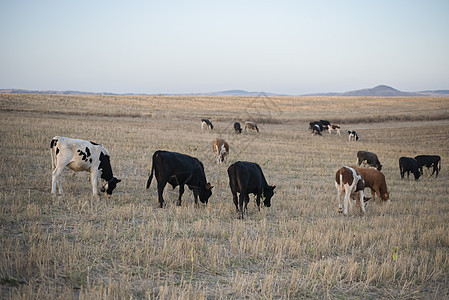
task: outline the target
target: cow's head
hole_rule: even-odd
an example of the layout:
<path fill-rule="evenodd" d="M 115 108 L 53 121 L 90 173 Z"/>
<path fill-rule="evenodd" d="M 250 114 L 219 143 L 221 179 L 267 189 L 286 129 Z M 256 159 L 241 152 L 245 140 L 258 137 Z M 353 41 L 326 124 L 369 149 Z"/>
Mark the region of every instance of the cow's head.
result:
<path fill-rule="evenodd" d="M 208 199 L 210 198 L 212 194 L 212 190 L 213 186 L 208 182 L 205 187 L 206 188 L 202 189 L 199 195 L 199 198 L 201 202 L 206 204 L 208 203 Z"/>
<path fill-rule="evenodd" d="M 121 179 L 114 177 L 108 181 L 101 189 L 101 192 L 106 192 L 107 195 L 111 195 L 113 190 L 116 188 L 117 183 L 121 182 Z"/>
<path fill-rule="evenodd" d="M 380 164 L 378 164 L 377 169 L 379 171 L 381 171 L 382 167 L 382 165 Z"/>
<path fill-rule="evenodd" d="M 274 194 L 274 190 L 276 186 L 269 186 L 269 185 L 264 189 L 263 194 L 264 200 L 264 206 L 266 207 L 270 207 L 271 205 L 271 198 L 272 198 Z"/>

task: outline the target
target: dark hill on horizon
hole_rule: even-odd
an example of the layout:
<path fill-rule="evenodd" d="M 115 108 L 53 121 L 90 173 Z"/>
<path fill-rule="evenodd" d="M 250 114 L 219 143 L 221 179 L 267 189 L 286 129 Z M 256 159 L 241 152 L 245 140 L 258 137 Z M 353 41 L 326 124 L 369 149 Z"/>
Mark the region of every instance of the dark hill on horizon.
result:
<path fill-rule="evenodd" d="M 149 95 L 184 96 L 230 96 L 257 97 L 261 96 L 272 97 L 295 96 L 321 96 L 344 97 L 445 97 L 449 96 L 449 90 L 431 90 L 415 92 L 403 92 L 386 85 L 380 85 L 373 88 L 362 89 L 340 93 L 331 92 L 327 93 L 315 93 L 299 95 L 290 95 L 265 92 L 250 92 L 243 90 L 231 90 L 216 92 L 194 93 L 165 94 L 161 93 L 148 94 L 142 93 L 123 93 L 123 94 L 103 92 L 99 93 L 92 92 L 72 91 L 40 90 L 10 89 L 0 89 L 0 93 L 25 94 L 55 94 L 78 95 L 122 95 L 126 96 Z"/>

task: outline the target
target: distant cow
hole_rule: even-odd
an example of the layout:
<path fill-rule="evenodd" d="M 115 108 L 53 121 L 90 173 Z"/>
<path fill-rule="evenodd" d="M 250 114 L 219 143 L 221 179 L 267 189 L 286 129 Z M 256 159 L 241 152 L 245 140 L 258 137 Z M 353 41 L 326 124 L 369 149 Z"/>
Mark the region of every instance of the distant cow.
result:
<path fill-rule="evenodd" d="M 203 165 L 198 159 L 187 155 L 178 153 L 158 150 L 153 154 L 152 161 L 152 169 L 146 186 L 147 190 L 150 187 L 154 172 L 157 180 L 158 196 L 159 204 L 161 208 L 164 206 L 163 191 L 167 183 L 171 184 L 173 189 L 179 185 L 179 197 L 177 203 L 179 207 L 181 204 L 181 198 L 184 192 L 184 185 L 186 185 L 193 191 L 195 204 L 198 204 L 198 196 L 202 203 L 208 203 L 208 200 L 212 194 L 212 188 L 211 184 L 207 182 Z"/>
<path fill-rule="evenodd" d="M 212 141 L 212 146 L 214 154 L 216 158 L 217 164 L 221 164 L 225 159 L 227 164 L 229 152 L 229 145 L 225 140 L 220 138 L 217 138 Z"/>
<path fill-rule="evenodd" d="M 418 165 L 418 169 L 419 169 L 421 174 L 423 174 L 423 166 L 425 166 L 429 168 L 433 166 L 433 170 L 431 176 L 436 172 L 436 177 L 438 177 L 439 172 L 441 169 L 441 160 L 440 156 L 436 155 L 419 155 L 415 157 L 415 161 L 416 160 Z"/>
<path fill-rule="evenodd" d="M 348 131 L 348 133 L 349 141 L 354 140 L 352 141 L 357 141 L 359 138 L 358 133 L 357 135 L 356 131 Z"/>
<path fill-rule="evenodd" d="M 230 188 L 233 195 L 233 201 L 237 210 L 241 215 L 242 220 L 243 219 L 244 211 L 246 211 L 250 192 L 256 196 L 256 203 L 260 212 L 260 199 L 263 198 L 264 206 L 269 207 L 271 206 L 271 198 L 273 198 L 275 186 L 268 185 L 261 168 L 258 164 L 244 161 L 238 161 L 230 166 L 227 171 L 228 172 Z M 237 193 L 240 193 L 238 200 L 237 199 Z"/>
<path fill-rule="evenodd" d="M 417 161 L 413 158 L 407 157 L 401 157 L 399 160 L 399 166 L 400 170 L 401 178 L 405 178 L 404 177 L 405 172 L 407 172 L 407 178 L 409 178 L 409 173 L 412 172 L 415 178 L 415 180 L 418 180 L 421 174 L 419 170 Z"/>
<path fill-rule="evenodd" d="M 247 121 L 245 123 L 245 132 L 248 129 L 257 131 L 258 133 L 259 131 L 257 124 L 255 122 Z"/>
<path fill-rule="evenodd" d="M 75 172 L 80 171 L 85 171 L 90 172 L 90 179 L 92 187 L 92 191 L 93 195 L 99 195 L 98 184 L 99 177 L 107 182 L 100 188 L 101 192 L 106 192 L 109 196 L 121 180 L 113 176 L 112 169 L 110 163 L 110 155 L 107 149 L 100 145 L 89 141 L 78 139 L 74 139 L 65 137 L 55 136 L 52 140 L 50 144 L 53 171 L 52 174 L 52 183 L 51 194 L 56 195 L 57 184 L 59 188 L 59 194 L 64 195 L 61 182 L 62 180 L 62 173 L 65 167 L 70 169 Z"/>
<path fill-rule="evenodd" d="M 318 124 L 314 124 L 312 128 L 312 135 L 321 135 L 319 136 L 323 135 L 321 133 L 321 129 L 319 125 Z"/>
<path fill-rule="evenodd" d="M 234 130 L 236 134 L 240 134 L 242 131 L 241 124 L 238 122 L 234 122 Z"/>
<path fill-rule="evenodd" d="M 201 119 L 201 128 L 204 129 L 204 127 L 209 128 L 211 130 L 213 129 L 213 125 L 211 121 L 212 120 L 207 119 L 203 119 L 205 118 Z"/>
<path fill-rule="evenodd" d="M 325 130 L 329 128 L 330 125 L 331 127 L 331 123 L 329 121 L 325 120 L 320 120 L 321 125 L 323 126 L 323 130 Z"/>
<path fill-rule="evenodd" d="M 365 202 L 370 199 L 365 198 L 363 190 L 364 190 L 365 186 L 364 180 L 361 174 L 359 173 L 353 168 L 346 166 L 339 169 L 336 173 L 335 180 L 335 184 L 337 191 L 337 200 L 339 203 L 339 212 L 344 214 L 346 217 L 348 214 L 348 206 L 352 206 L 351 199 L 354 199 L 360 207 L 361 211 L 364 215 L 366 211 L 365 206 Z M 341 202 L 341 195 L 345 194 L 344 203 L 344 208 Z"/>
<path fill-rule="evenodd" d="M 357 154 L 358 162 L 356 163 L 360 166 L 363 162 L 364 165 L 367 164 L 376 168 L 380 171 L 382 168 L 382 166 L 379 160 L 378 159 L 377 155 L 371 152 L 365 151 L 358 151 Z"/>
<path fill-rule="evenodd" d="M 332 131 L 336 131 L 338 135 L 342 135 L 340 133 L 340 126 L 338 125 L 330 125 L 329 124 L 328 129 L 329 134 L 332 134 Z"/>
<path fill-rule="evenodd" d="M 322 123 L 320 122 L 322 121 L 311 121 L 313 122 L 309 122 L 309 128 L 312 132 L 314 129 L 315 125 L 317 125 L 319 127 L 320 131 L 320 132 L 324 130 L 325 129 Z"/>
<path fill-rule="evenodd" d="M 355 169 L 358 173 L 362 175 L 365 184 L 365 188 L 370 188 L 373 201 L 375 201 L 375 194 L 377 194 L 378 200 L 379 202 L 384 201 L 390 201 L 389 194 L 386 183 L 385 177 L 383 173 L 377 170 L 373 169 L 353 166 L 351 168 Z"/>

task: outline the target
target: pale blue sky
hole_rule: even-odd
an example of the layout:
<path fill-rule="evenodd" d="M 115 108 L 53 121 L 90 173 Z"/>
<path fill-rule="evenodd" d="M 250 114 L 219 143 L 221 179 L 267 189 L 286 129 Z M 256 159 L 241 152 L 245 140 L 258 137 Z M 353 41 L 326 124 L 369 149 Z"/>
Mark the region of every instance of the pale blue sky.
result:
<path fill-rule="evenodd" d="M 431 89 L 449 89 L 449 0 L 409 1 L 382 0 L 374 1 L 299 1 L 241 1 L 180 1 L 176 0 L 156 1 L 48 1 L 0 0 L 0 88 L 16 88 L 46 90 L 75 90 L 96 92 L 135 93 L 180 93 L 220 91 L 234 89 L 291 94 L 295 95 L 316 92 L 342 92 L 385 84 L 404 91 L 415 91 Z"/>

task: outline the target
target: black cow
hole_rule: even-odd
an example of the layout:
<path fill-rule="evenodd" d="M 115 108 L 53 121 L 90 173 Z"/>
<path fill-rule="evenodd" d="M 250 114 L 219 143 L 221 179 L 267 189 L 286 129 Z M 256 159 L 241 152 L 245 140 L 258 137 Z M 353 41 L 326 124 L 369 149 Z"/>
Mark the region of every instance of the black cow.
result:
<path fill-rule="evenodd" d="M 401 178 L 405 178 L 404 177 L 405 172 L 407 172 L 407 178 L 409 178 L 409 173 L 411 172 L 414 174 L 415 180 L 418 180 L 421 174 L 419 171 L 417 162 L 414 158 L 406 157 L 401 157 L 399 160 L 399 166 L 400 170 Z"/>
<path fill-rule="evenodd" d="M 359 166 L 363 163 L 374 167 L 378 169 L 377 170 L 381 171 L 382 167 L 382 166 L 379 160 L 378 159 L 377 155 L 371 152 L 363 151 L 359 151 L 357 152 L 358 164 Z"/>
<path fill-rule="evenodd" d="M 264 206 L 269 207 L 271 206 L 271 198 L 273 198 L 275 186 L 268 185 L 261 168 L 258 164 L 244 161 L 238 161 L 230 166 L 227 171 L 228 172 L 230 188 L 233 195 L 233 201 L 236 207 L 237 211 L 241 213 L 241 217 L 243 220 L 244 209 L 246 212 L 250 192 L 256 196 L 256 203 L 260 212 L 260 199 L 263 198 Z M 240 193 L 238 201 L 237 198 L 237 193 Z M 243 207 L 244 203 L 246 207 Z"/>
<path fill-rule="evenodd" d="M 322 123 L 323 129 L 328 129 L 331 124 L 328 120 L 320 120 L 321 125 Z"/>
<path fill-rule="evenodd" d="M 440 156 L 436 155 L 419 155 L 415 157 L 415 161 L 416 160 L 418 165 L 418 169 L 419 169 L 421 174 L 423 174 L 423 166 L 425 166 L 429 168 L 433 166 L 433 170 L 431 176 L 436 172 L 436 177 L 438 177 L 439 172 L 441 169 L 441 160 Z"/>
<path fill-rule="evenodd" d="M 241 124 L 238 122 L 234 122 L 234 129 L 236 134 L 240 134 L 242 131 Z"/>
<path fill-rule="evenodd" d="M 181 204 L 181 198 L 184 192 L 184 185 L 186 185 L 193 191 L 195 202 L 198 205 L 198 195 L 201 202 L 207 204 L 209 199 L 212 194 L 212 188 L 211 184 L 207 182 L 203 165 L 198 159 L 187 155 L 178 153 L 158 150 L 153 154 L 152 169 L 146 186 L 147 190 L 150 187 L 154 170 L 158 185 L 158 195 L 159 203 L 161 208 L 164 206 L 163 191 L 167 183 L 171 184 L 173 189 L 179 185 L 179 197 L 177 203 L 179 207 Z"/>

